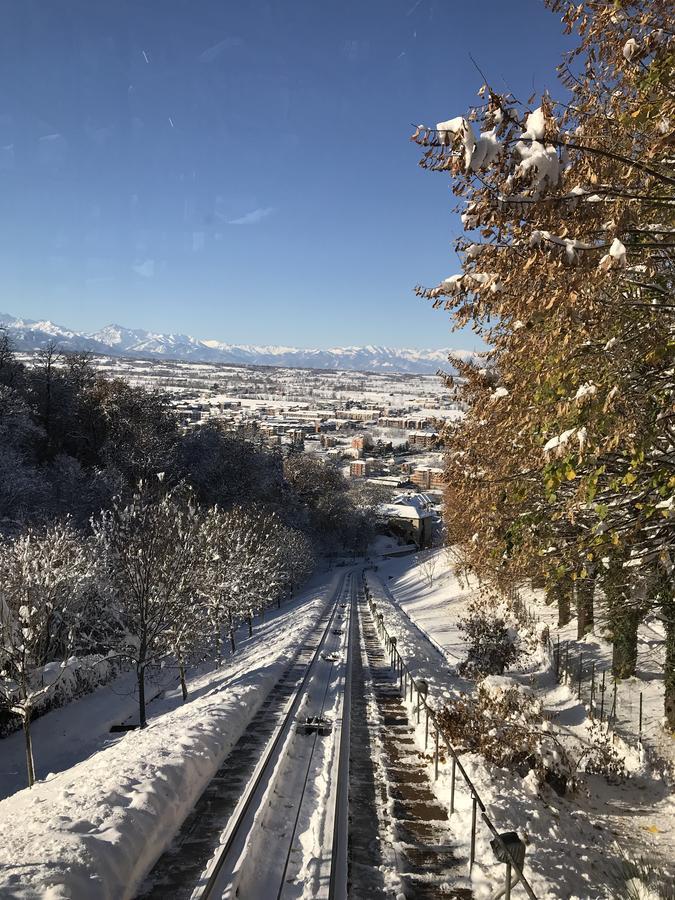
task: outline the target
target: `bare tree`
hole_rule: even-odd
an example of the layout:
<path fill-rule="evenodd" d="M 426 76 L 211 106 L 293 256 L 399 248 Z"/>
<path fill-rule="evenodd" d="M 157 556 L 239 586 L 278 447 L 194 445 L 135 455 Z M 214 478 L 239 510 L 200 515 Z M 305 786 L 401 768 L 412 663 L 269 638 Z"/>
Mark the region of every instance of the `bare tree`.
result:
<path fill-rule="evenodd" d="M 432 587 L 438 564 L 438 553 L 435 551 L 430 551 L 420 562 L 420 566 L 425 580 L 430 588 Z"/>

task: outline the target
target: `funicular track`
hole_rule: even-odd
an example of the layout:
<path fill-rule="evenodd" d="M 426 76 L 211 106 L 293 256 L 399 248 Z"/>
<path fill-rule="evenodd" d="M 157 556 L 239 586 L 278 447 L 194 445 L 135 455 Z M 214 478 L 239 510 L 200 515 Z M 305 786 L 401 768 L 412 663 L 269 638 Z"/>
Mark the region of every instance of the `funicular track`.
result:
<path fill-rule="evenodd" d="M 309 877 L 297 868 L 302 865 L 302 851 L 297 847 L 299 830 L 314 813 L 319 798 L 326 813 L 318 828 L 325 853 L 313 863 L 314 897 L 346 897 L 347 779 L 345 772 L 349 741 L 349 683 L 351 668 L 351 619 L 355 598 L 354 575 L 343 576 L 311 635 L 297 653 L 200 798 L 172 844 L 156 864 L 137 897 L 156 899 L 233 897 L 254 900 L 297 896 L 297 884 Z M 318 799 L 314 779 L 326 753 L 330 754 L 330 783 Z M 338 718 L 326 728 L 301 725 L 311 716 L 322 717 L 331 702 Z"/>

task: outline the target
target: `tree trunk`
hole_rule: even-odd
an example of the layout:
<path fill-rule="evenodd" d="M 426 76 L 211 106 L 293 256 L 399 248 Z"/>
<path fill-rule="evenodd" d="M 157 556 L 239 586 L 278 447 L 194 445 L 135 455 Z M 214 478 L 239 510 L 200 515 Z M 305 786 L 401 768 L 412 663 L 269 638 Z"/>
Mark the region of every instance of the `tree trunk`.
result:
<path fill-rule="evenodd" d="M 594 575 L 586 578 L 577 578 L 576 583 L 577 627 L 577 639 L 583 639 L 585 635 L 593 631 L 594 623 L 594 599 L 595 579 Z"/>
<path fill-rule="evenodd" d="M 623 568 L 623 557 L 615 553 L 610 556 L 607 574 L 604 580 L 604 590 L 606 599 L 610 637 L 613 645 L 612 672 L 615 677 L 626 678 L 635 675 L 637 660 L 638 627 L 641 617 L 641 611 L 629 596 L 626 581 L 626 574 Z"/>
<path fill-rule="evenodd" d="M 666 725 L 671 731 L 675 733 L 675 598 L 669 590 L 668 597 L 664 596 L 662 600 L 662 610 L 664 618 L 666 640 L 665 673 L 664 684 L 665 688 L 664 697 L 664 710 Z"/>
<path fill-rule="evenodd" d="M 249 611 L 248 616 L 248 629 L 249 637 L 253 637 L 253 619 L 251 611 Z"/>
<path fill-rule="evenodd" d="M 222 666 L 223 659 L 222 646 L 222 640 L 221 627 L 216 627 L 214 634 L 214 639 L 216 651 L 216 663 L 218 667 Z"/>
<path fill-rule="evenodd" d="M 641 618 L 640 611 L 632 608 L 627 603 L 622 610 L 618 609 L 611 612 L 611 622 L 613 649 L 612 664 L 612 674 L 618 678 L 627 678 L 635 675 L 637 662 L 638 634 L 638 628 Z"/>
<path fill-rule="evenodd" d="M 35 782 L 35 772 L 32 745 L 32 740 L 30 728 L 31 709 L 27 708 L 22 716 L 25 741 L 26 762 L 27 768 L 28 787 L 32 787 Z"/>
<path fill-rule="evenodd" d="M 181 654 L 178 654 L 179 672 L 180 681 L 182 693 L 183 702 L 187 701 L 188 693 L 186 681 L 185 665 Z"/>
<path fill-rule="evenodd" d="M 558 627 L 560 628 L 565 626 L 570 622 L 572 617 L 571 612 L 571 591 L 565 586 L 560 586 L 558 590 L 557 602 L 558 608 Z"/>
<path fill-rule="evenodd" d="M 555 582 L 548 588 L 547 595 L 547 603 L 551 603 L 556 602 L 558 611 L 558 629 L 566 626 L 571 620 L 571 596 L 573 591 L 573 587 L 570 579 L 566 577 Z"/>
<path fill-rule="evenodd" d="M 139 698 L 139 724 L 141 728 L 145 728 L 147 724 L 146 711 L 145 688 L 145 665 L 140 663 L 137 667 L 138 690 Z"/>
<path fill-rule="evenodd" d="M 235 634 L 236 629 L 234 622 L 231 611 L 229 611 L 228 616 L 229 632 L 231 647 L 232 654 L 236 653 Z"/>

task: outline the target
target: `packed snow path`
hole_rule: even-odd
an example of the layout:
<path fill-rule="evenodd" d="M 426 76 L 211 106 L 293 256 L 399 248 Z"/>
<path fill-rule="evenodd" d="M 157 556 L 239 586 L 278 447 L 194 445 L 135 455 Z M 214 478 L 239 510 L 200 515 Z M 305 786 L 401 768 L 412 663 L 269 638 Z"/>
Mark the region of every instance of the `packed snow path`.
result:
<path fill-rule="evenodd" d="M 340 854 L 335 852 L 341 826 L 339 820 L 340 765 L 343 740 L 343 699 L 349 664 L 350 607 L 354 589 L 351 574 L 342 578 L 332 602 L 328 604 L 310 641 L 301 650 L 205 791 L 171 847 L 154 868 L 141 895 L 148 898 L 289 897 L 310 896 L 318 898 L 331 896 Z M 324 720 L 325 724 L 315 728 L 315 721 Z M 265 866 L 258 864 L 264 855 Z"/>

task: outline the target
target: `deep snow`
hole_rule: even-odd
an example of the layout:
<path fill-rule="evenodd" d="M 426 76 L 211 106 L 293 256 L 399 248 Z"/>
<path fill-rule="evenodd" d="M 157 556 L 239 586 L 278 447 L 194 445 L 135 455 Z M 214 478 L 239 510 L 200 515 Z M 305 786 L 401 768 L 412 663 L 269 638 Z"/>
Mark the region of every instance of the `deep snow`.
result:
<path fill-rule="evenodd" d="M 340 577 L 336 575 L 304 592 L 300 600 L 269 616 L 254 636 L 221 669 L 199 674 L 191 680 L 189 701 L 182 705 L 178 687 L 151 705 L 148 728 L 128 733 L 112 744 L 103 736 L 104 704 L 92 696 L 44 717 L 45 722 L 77 724 L 79 734 L 91 733 L 89 748 L 96 747 L 97 734 L 101 746 L 86 759 L 0 802 L 0 829 L 4 836 L 0 851 L 0 896 L 54 898 L 128 898 L 173 837 L 189 810 L 246 726 L 306 634 L 312 629 Z M 70 749 L 77 756 L 76 741 L 63 740 L 54 761 L 63 764 Z M 90 721 L 81 716 L 92 709 L 99 714 Z M 44 747 L 42 765 L 49 764 L 49 748 Z"/>
<path fill-rule="evenodd" d="M 631 777 L 622 785 L 610 785 L 598 776 L 585 776 L 581 791 L 561 798 L 549 788 L 538 788 L 532 776 L 524 778 L 489 764 L 473 753 L 461 758 L 493 821 L 500 831 L 516 830 L 527 839 L 526 874 L 540 900 L 565 897 L 571 900 L 596 900 L 619 897 L 626 880 L 625 861 L 648 857 L 674 877 L 675 842 L 674 838 L 675 804 L 671 783 L 644 763 L 638 752 L 621 743 Z M 456 623 L 477 586 L 460 582 L 453 571 L 453 559 L 447 550 L 436 550 L 418 556 L 378 562 L 376 572 L 368 572 L 366 577 L 389 633 L 397 636 L 398 648 L 416 677 L 427 678 L 432 706 L 449 699 L 456 690 L 472 689 L 470 684 L 454 677 L 453 665 L 464 655 L 464 645 Z M 587 739 L 588 711 L 569 687 L 555 683 L 548 654 L 541 651 L 517 666 L 512 675 L 537 693 L 565 741 L 580 743 Z M 496 864 L 489 843 L 490 833 L 479 825 L 477 836 L 477 863 L 471 876 L 476 897 L 489 898 L 502 883 L 503 867 Z M 468 857 L 472 805 L 468 792 L 458 786 L 452 823 L 458 842 Z M 449 807 L 450 763 L 442 763 L 435 787 L 438 798 Z M 426 557 L 435 556 L 436 566 L 430 584 Z M 424 748 L 424 718 L 417 729 L 418 747 Z M 521 887 L 513 892 L 524 897 Z"/>

